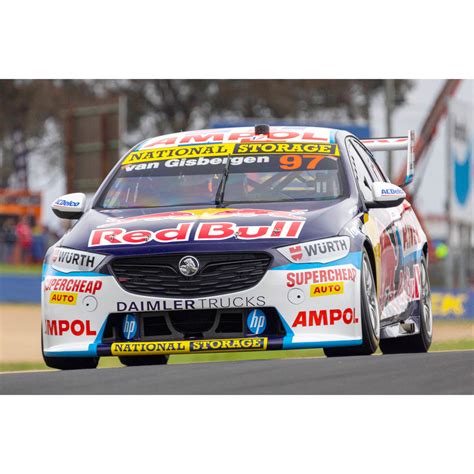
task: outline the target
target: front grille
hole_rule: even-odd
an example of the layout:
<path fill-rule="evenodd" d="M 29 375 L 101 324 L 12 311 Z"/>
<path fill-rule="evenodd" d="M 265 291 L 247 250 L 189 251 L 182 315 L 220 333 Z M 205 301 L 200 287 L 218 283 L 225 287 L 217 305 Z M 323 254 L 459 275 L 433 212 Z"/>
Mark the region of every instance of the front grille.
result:
<path fill-rule="evenodd" d="M 183 311 L 134 313 L 137 319 L 138 329 L 134 341 L 143 341 L 190 340 L 197 339 L 219 339 L 231 337 L 250 337 L 254 335 L 248 331 L 246 322 L 248 315 L 252 308 L 242 308 L 238 309 L 218 309 Z M 121 342 L 125 340 L 123 333 L 123 320 L 126 314 L 122 313 L 114 313 L 109 315 L 107 321 L 102 340 L 103 343 Z M 267 307 L 262 309 L 266 316 L 266 330 L 259 336 L 274 337 L 282 337 L 286 335 L 285 329 L 275 308 Z"/>
<path fill-rule="evenodd" d="M 192 337 L 199 337 L 203 334 L 211 330 L 214 324 L 216 317 L 216 311 L 200 310 L 196 310 L 191 312 L 181 311 L 173 312 L 169 312 L 168 316 L 171 325 L 176 331 L 181 333 L 185 338 Z"/>
<path fill-rule="evenodd" d="M 265 253 L 235 253 L 231 254 L 195 254 L 194 256 L 199 260 L 200 266 L 198 273 L 191 277 L 185 277 L 178 271 L 179 260 L 186 255 L 140 256 L 116 258 L 110 264 L 111 270 L 119 283 L 124 289 L 130 292 L 147 296 L 178 297 L 201 297 L 245 290 L 255 286 L 263 277 L 271 261 L 271 257 Z"/>

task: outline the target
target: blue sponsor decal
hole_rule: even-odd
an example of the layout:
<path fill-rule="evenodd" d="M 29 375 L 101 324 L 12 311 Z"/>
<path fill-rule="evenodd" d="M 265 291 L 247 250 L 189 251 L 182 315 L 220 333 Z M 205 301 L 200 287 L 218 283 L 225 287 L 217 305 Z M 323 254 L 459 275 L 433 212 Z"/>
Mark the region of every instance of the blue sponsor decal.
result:
<path fill-rule="evenodd" d="M 392 188 L 388 188 L 386 189 L 382 189 L 382 195 L 399 195 L 403 194 L 403 191 L 400 189 Z"/>
<path fill-rule="evenodd" d="M 471 143 L 468 143 L 464 162 L 460 161 L 456 153 L 454 153 L 454 186 L 456 199 L 461 206 L 465 206 L 468 201 L 468 197 L 471 185 L 471 170 L 472 154 Z"/>
<path fill-rule="evenodd" d="M 134 338 L 137 332 L 138 327 L 137 318 L 132 314 L 127 314 L 123 320 L 122 331 L 125 338 L 125 339 L 130 340 Z"/>
<path fill-rule="evenodd" d="M 371 133 L 370 127 L 363 125 L 355 125 L 344 123 L 298 120 L 292 120 L 286 119 L 282 120 L 276 119 L 265 120 L 265 123 L 271 126 L 279 126 L 286 130 L 292 131 L 293 129 L 300 130 L 304 130 L 309 127 L 326 128 L 333 129 L 330 133 L 330 142 L 335 144 L 335 134 L 340 129 L 347 131 L 351 134 L 356 136 L 361 139 L 370 138 L 372 134 Z M 215 121 L 209 124 L 209 128 L 224 129 L 218 131 L 225 132 L 234 131 L 232 127 L 249 127 L 253 128 L 255 124 L 255 120 L 242 118 L 242 119 Z"/>
<path fill-rule="evenodd" d="M 438 289 L 432 289 L 431 299 L 432 305 L 433 318 L 438 319 L 474 319 L 474 291 L 470 289 L 458 289 L 454 290 Z"/>
<path fill-rule="evenodd" d="M 80 202 L 78 201 L 69 201 L 61 199 L 60 199 L 55 202 L 56 205 L 58 205 L 70 207 L 75 207 L 79 206 Z"/>
<path fill-rule="evenodd" d="M 55 276 L 78 277 L 98 277 L 102 278 L 112 276 L 106 274 L 95 272 L 72 271 L 68 273 L 63 272 L 53 269 L 49 264 L 43 264 L 43 268 L 41 280 L 43 282 L 46 277 Z"/>
<path fill-rule="evenodd" d="M 30 275 L 0 274 L 0 303 L 6 302 L 17 303 L 41 303 L 41 279 L 39 275 Z"/>
<path fill-rule="evenodd" d="M 262 310 L 258 309 L 253 309 L 249 314 L 247 318 L 247 326 L 249 330 L 252 334 L 257 335 L 261 334 L 265 331 L 267 322 L 265 314 Z"/>
<path fill-rule="evenodd" d="M 272 268 L 271 271 L 280 270 L 284 270 L 286 271 L 293 270 L 297 271 L 300 270 L 318 268 L 323 268 L 336 266 L 343 265 L 349 265 L 351 264 L 359 270 L 361 267 L 362 252 L 350 252 L 347 256 L 337 260 L 331 262 L 325 263 L 293 263 Z"/>

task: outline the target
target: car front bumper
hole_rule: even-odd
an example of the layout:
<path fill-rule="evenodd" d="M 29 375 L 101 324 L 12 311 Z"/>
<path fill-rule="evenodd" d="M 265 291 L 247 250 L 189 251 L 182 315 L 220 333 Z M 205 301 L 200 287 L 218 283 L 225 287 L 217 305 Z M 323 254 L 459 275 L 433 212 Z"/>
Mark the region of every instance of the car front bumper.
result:
<path fill-rule="evenodd" d="M 256 286 L 244 291 L 200 298 L 157 298 L 133 294 L 124 290 L 113 276 L 94 272 L 62 273 L 45 264 L 42 286 L 42 323 L 44 354 L 49 357 L 68 357 L 136 355 L 181 354 L 212 352 L 234 352 L 348 346 L 362 344 L 360 296 L 360 252 L 353 252 L 340 260 L 326 264 L 315 263 L 291 264 L 270 268 Z M 212 314 L 220 315 L 227 312 L 241 314 L 242 326 L 240 330 L 216 331 L 218 324 L 202 331 L 188 333 L 173 322 L 176 316 L 212 318 Z M 128 314 L 136 315 L 138 322 L 149 316 L 166 320 L 170 330 L 154 338 L 141 327 L 131 340 L 126 340 L 121 330 L 121 318 Z M 255 309 L 261 309 L 268 319 L 277 318 L 280 325 L 270 324 L 261 333 L 252 333 L 247 322 L 247 315 Z M 116 329 L 111 330 L 112 318 Z"/>

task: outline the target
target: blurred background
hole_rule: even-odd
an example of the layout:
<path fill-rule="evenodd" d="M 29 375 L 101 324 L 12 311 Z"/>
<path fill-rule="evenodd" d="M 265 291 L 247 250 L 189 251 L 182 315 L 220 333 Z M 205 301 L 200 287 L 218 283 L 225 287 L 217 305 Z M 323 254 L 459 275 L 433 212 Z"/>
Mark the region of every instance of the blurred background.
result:
<path fill-rule="evenodd" d="M 182 130 L 252 125 L 257 123 L 325 126 L 349 130 L 360 138 L 406 135 L 409 129 L 415 129 L 417 134 L 415 179 L 408 189 L 412 203 L 430 240 L 430 275 L 433 288 L 433 311 L 439 323 L 439 334 L 472 348 L 474 307 L 474 205 L 472 152 L 474 140 L 474 80 L 164 80 L 0 80 L 0 298 L 1 350 L 0 367 L 24 367 L 38 362 L 40 283 L 41 264 L 45 251 L 61 237 L 69 224 L 55 217 L 50 209 L 51 202 L 65 192 L 83 192 L 91 196 L 119 157 L 139 141 L 149 137 Z M 376 153 L 377 160 L 395 183 L 401 182 L 406 164 L 404 152 Z M 31 344 L 25 346 L 25 332 L 30 331 Z M 436 340 L 442 347 L 443 339 Z"/>

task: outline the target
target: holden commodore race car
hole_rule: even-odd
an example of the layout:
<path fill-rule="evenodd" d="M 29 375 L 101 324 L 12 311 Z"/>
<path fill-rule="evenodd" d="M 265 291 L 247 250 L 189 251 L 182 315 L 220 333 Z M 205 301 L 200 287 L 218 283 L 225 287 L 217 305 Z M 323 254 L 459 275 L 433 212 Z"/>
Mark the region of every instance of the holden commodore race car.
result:
<path fill-rule="evenodd" d="M 42 280 L 42 350 L 47 366 L 60 369 L 96 368 L 100 357 L 117 356 L 125 366 L 166 363 L 170 355 L 204 353 L 322 348 L 327 357 L 373 354 L 379 346 L 383 353 L 428 351 L 432 337 L 432 320 L 428 274 L 427 239 L 402 188 L 391 183 L 373 158 L 372 151 L 407 149 L 407 174 L 403 187 L 412 180 L 414 164 L 414 132 L 405 137 L 361 141 L 346 131 L 309 127 L 274 127 L 259 125 L 254 127 L 191 131 L 166 135 L 142 141 L 121 157 L 88 205 L 84 193 L 63 195 L 51 205 L 58 217 L 78 221 L 46 254 Z"/>

